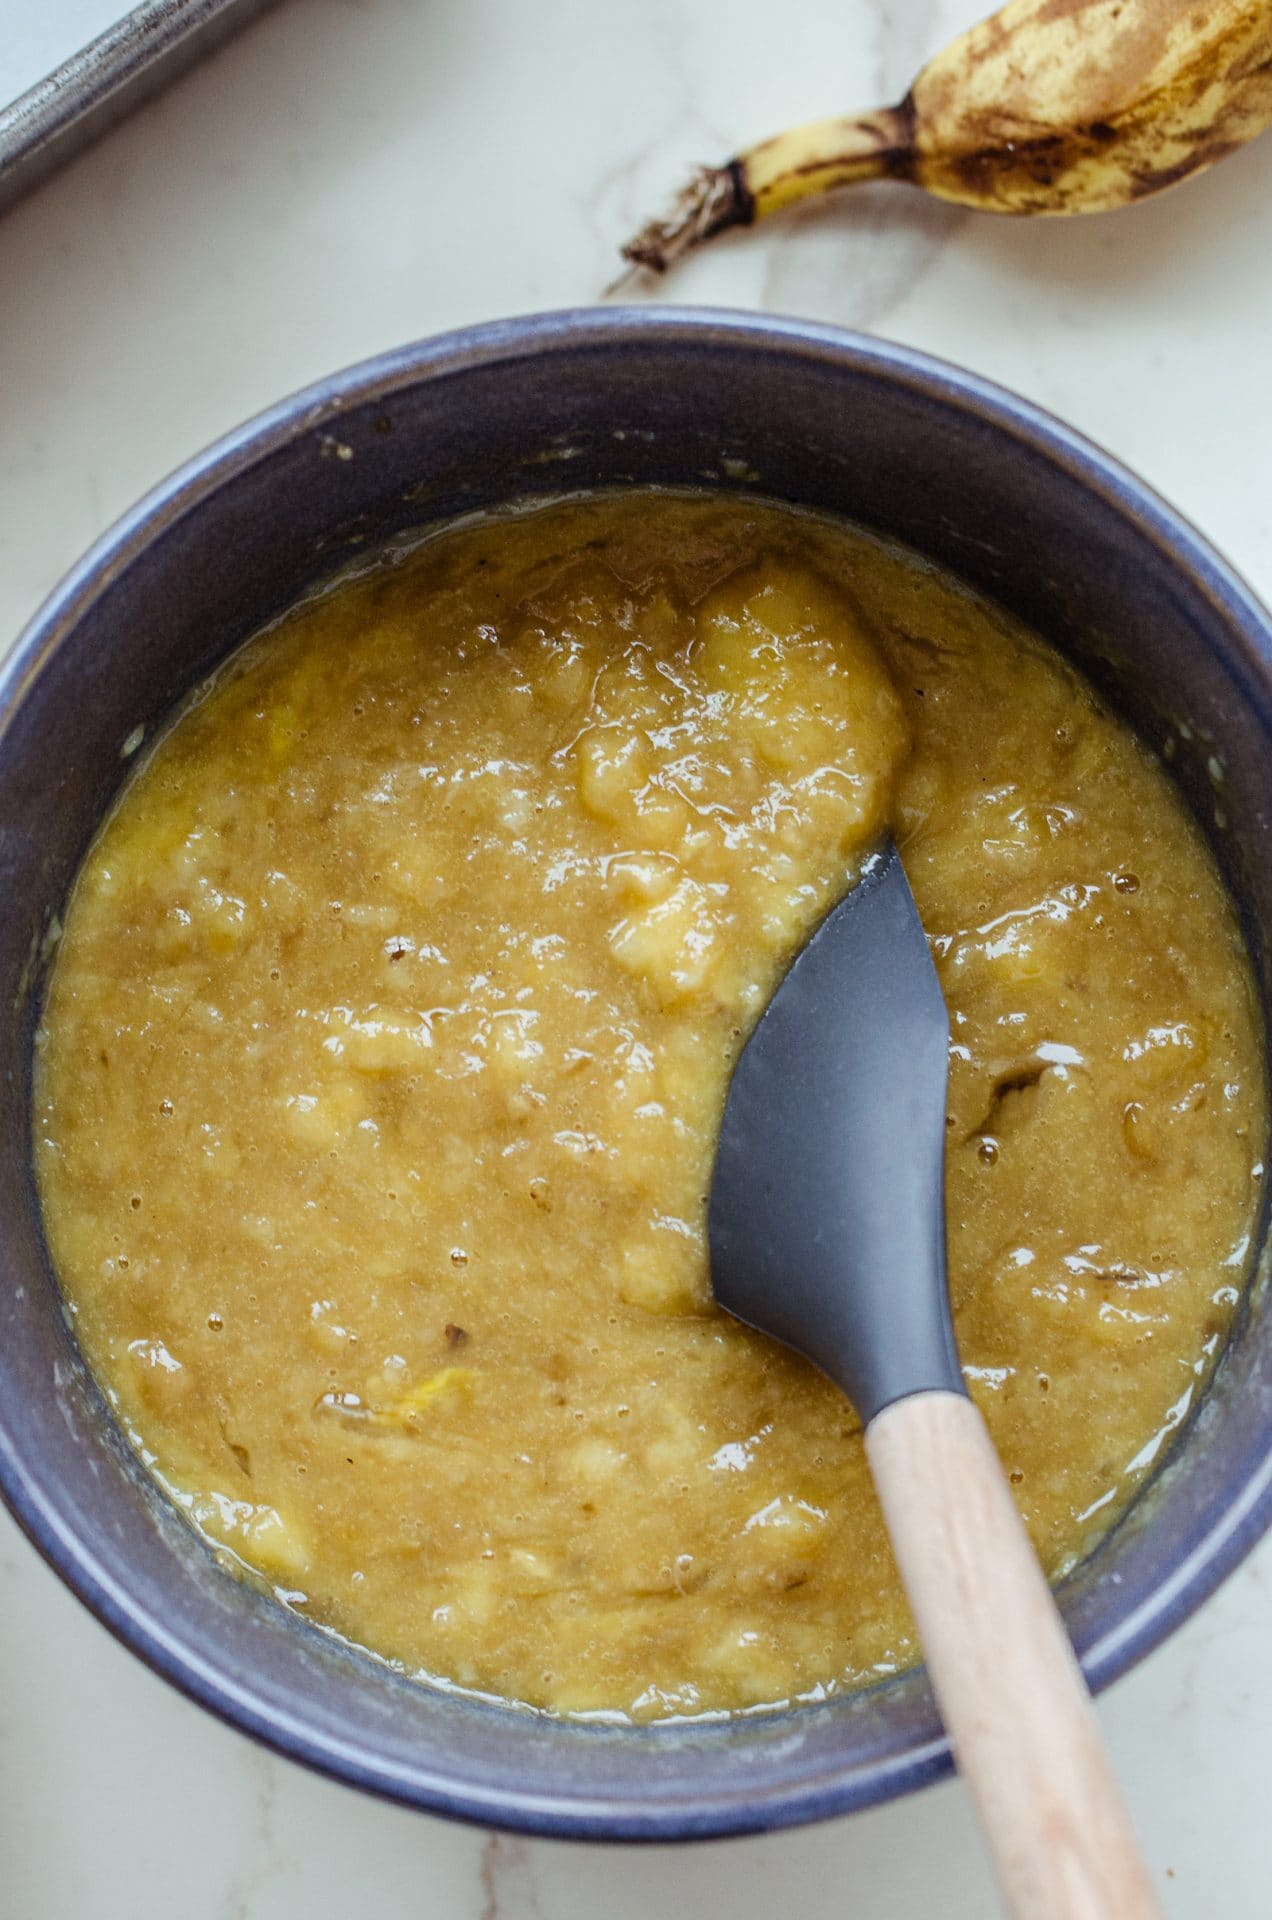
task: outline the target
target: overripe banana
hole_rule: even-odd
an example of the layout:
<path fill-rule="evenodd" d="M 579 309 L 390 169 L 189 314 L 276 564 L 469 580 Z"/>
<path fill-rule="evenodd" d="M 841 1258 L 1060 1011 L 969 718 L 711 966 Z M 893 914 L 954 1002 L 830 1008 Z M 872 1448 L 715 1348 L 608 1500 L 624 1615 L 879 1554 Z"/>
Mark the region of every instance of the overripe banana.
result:
<path fill-rule="evenodd" d="M 630 261 L 660 271 L 714 233 L 766 217 L 810 195 L 873 178 L 904 179 L 944 199 L 994 213 L 1055 215 L 1108 210 L 1144 197 L 1212 164 L 1272 123 L 1272 0 L 1013 0 L 998 13 L 967 31 L 929 62 L 899 106 L 811 123 L 752 147 L 721 167 L 704 170 L 692 181 L 667 219 L 652 222 L 622 250 Z"/>

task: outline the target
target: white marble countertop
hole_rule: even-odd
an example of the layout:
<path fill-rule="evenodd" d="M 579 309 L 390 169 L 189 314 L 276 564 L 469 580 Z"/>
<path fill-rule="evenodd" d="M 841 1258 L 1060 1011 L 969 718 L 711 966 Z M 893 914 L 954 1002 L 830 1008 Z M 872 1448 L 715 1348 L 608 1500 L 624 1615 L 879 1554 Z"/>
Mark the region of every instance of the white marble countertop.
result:
<path fill-rule="evenodd" d="M 78 553 L 151 482 L 216 435 L 302 382 L 402 340 L 487 316 L 591 301 L 614 272 L 613 246 L 698 162 L 802 117 L 896 97 L 926 54 L 983 10 L 975 0 L 792 0 L 776 14 L 754 0 L 291 0 L 0 223 L 0 635 L 11 636 Z M 0 1908 L 25 1920 L 301 1920 L 368 1914 L 413 1920 L 625 1920 L 702 1910 L 756 1920 L 777 1908 L 809 1920 L 982 1920 L 994 1903 L 960 1783 L 816 1830 L 685 1850 L 623 1851 L 492 1837 L 370 1802 L 259 1751 L 170 1692 L 108 1638 L 0 1518 Z M 678 300 L 761 307 L 859 326 L 961 361 L 1056 410 L 1138 468 L 1211 534 L 1264 595 L 1272 598 L 1272 135 L 1198 182 L 1124 217 L 1025 225 L 964 216 L 898 188 L 876 188 L 702 256 L 666 288 Z M 1266 1783 L 1272 1772 L 1272 1545 L 1265 1545 L 1181 1633 L 1103 1699 L 1100 1713 L 1169 1913 L 1177 1920 L 1268 1914 L 1272 1865 Z"/>

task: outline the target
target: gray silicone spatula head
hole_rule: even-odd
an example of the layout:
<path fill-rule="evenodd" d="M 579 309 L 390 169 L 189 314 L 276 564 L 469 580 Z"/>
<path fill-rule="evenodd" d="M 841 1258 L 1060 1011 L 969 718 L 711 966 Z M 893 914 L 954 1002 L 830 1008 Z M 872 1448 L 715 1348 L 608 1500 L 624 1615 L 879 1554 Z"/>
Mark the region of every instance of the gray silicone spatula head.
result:
<path fill-rule="evenodd" d="M 804 1353 L 842 1386 L 865 1424 L 884 1406 L 915 1391 L 963 1388 L 949 1311 L 944 1234 L 944 1152 L 949 1025 L 939 982 L 899 854 L 890 845 L 818 929 L 793 962 L 740 1056 L 727 1097 L 710 1197 L 709 1232 L 712 1279 L 717 1300 L 736 1316 Z"/>

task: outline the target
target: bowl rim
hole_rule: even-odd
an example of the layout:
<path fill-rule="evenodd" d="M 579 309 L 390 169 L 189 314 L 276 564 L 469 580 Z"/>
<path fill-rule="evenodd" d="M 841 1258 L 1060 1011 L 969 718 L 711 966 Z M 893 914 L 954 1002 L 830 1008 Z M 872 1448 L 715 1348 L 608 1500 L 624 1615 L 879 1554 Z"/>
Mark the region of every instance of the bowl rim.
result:
<path fill-rule="evenodd" d="M 160 533 L 260 461 L 300 438 L 409 385 L 559 352 L 677 344 L 799 356 L 906 390 L 1016 442 L 1071 479 L 1108 514 L 1130 526 L 1210 603 L 1235 643 L 1229 667 L 1253 702 L 1266 705 L 1272 685 L 1272 615 L 1191 522 L 1110 454 L 1045 410 L 977 374 L 915 349 L 820 323 L 721 308 L 646 305 L 560 309 L 475 324 L 391 349 L 307 385 L 214 441 L 153 487 L 100 537 L 38 608 L 0 664 L 0 749 L 27 687 L 96 598 Z M 661 1800 L 595 1798 L 461 1781 L 434 1764 L 403 1771 L 357 1741 L 335 1741 L 241 1682 L 147 1610 L 103 1567 L 76 1532 L 73 1509 L 26 1462 L 14 1410 L 0 1404 L 0 1496 L 44 1560 L 107 1629 L 157 1674 L 214 1715 L 287 1758 L 383 1798 L 460 1820 L 561 1839 L 666 1841 L 779 1829 L 867 1806 L 934 1781 L 952 1769 L 949 1743 L 937 1737 L 901 1757 L 850 1766 L 758 1801 L 744 1786 L 669 1807 Z M 1227 1503 L 1161 1583 L 1081 1653 L 1082 1666 L 1093 1691 L 1101 1690 L 1147 1654 L 1201 1605 L 1272 1524 L 1272 1420 L 1263 1452 L 1248 1459 Z"/>

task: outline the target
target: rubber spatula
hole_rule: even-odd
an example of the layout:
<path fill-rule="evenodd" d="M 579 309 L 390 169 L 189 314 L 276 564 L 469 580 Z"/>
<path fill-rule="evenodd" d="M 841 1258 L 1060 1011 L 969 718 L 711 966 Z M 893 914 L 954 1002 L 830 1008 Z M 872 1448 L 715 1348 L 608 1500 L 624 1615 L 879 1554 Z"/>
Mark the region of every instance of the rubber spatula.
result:
<path fill-rule="evenodd" d="M 949 1022 L 934 965 L 900 856 L 888 846 L 820 926 L 789 969 L 739 1058 L 727 1096 L 709 1203 L 710 1258 L 715 1297 L 734 1315 L 808 1356 L 846 1393 L 864 1424 L 867 1455 L 940 1710 L 981 1820 L 1009 1913 L 1023 1920 L 1137 1920 L 1158 1910 L 1094 1717 L 1085 1683 L 980 1414 L 966 1395 L 951 1323 L 945 1257 L 944 1160 Z"/>

